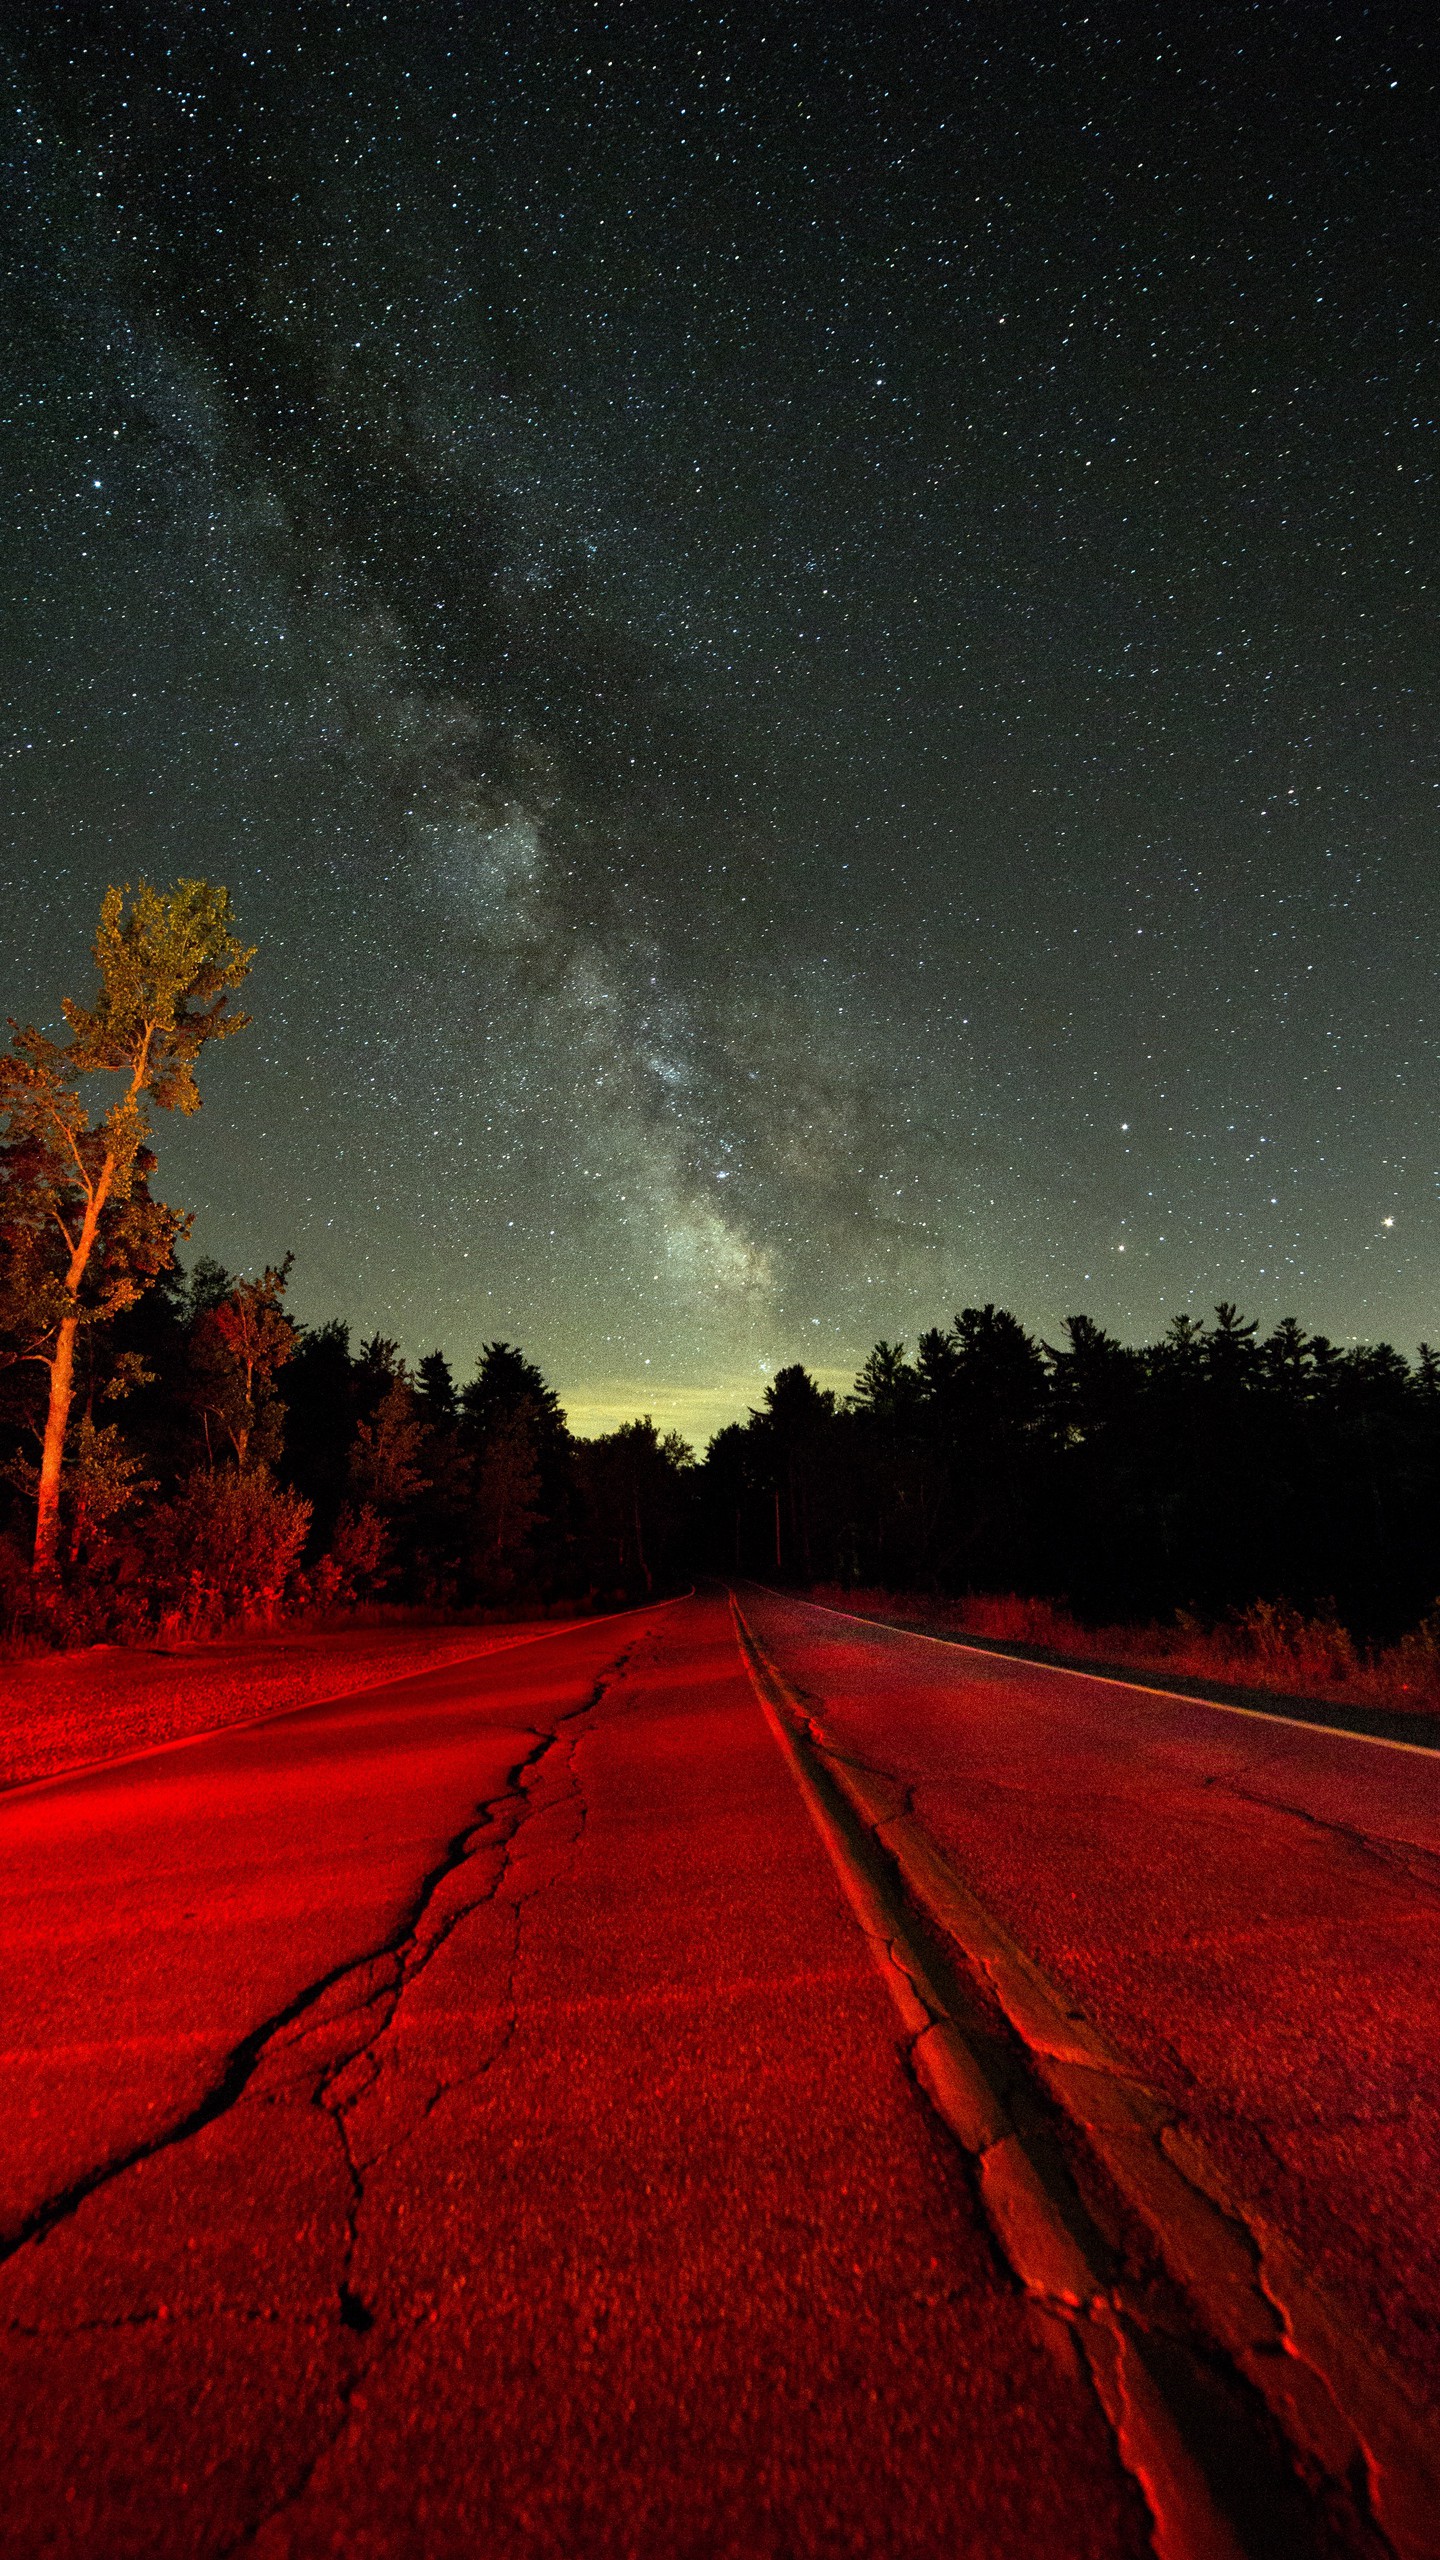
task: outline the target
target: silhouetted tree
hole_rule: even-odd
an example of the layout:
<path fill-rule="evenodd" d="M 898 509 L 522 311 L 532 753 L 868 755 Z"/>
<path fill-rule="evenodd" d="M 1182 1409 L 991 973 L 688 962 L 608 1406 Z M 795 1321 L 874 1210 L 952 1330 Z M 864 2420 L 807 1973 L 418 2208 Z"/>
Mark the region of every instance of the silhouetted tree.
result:
<path fill-rule="evenodd" d="M 537 1405 L 528 1396 L 510 1403 L 493 1421 L 485 1437 L 479 1464 L 476 1509 L 475 1566 L 480 1587 L 489 1597 L 502 1598 L 536 1580 L 536 1533 L 543 1520 Z"/>
<path fill-rule="evenodd" d="M 337 1318 L 317 1327 L 300 1327 L 300 1343 L 279 1384 L 286 1409 L 284 1472 L 288 1481 L 313 1507 L 315 1540 L 320 1547 L 328 1546 L 346 1493 L 350 1450 L 358 1418 L 354 1371 L 348 1326 Z"/>
<path fill-rule="evenodd" d="M 677 1434 L 660 1435 L 648 1416 L 576 1448 L 576 1465 L 584 1500 L 586 1545 L 591 1577 L 596 1584 L 622 1591 L 642 1590 L 648 1595 L 672 1582 L 683 1568 L 691 1527 L 694 1454 Z"/>
<path fill-rule="evenodd" d="M 450 1425 L 459 1419 L 459 1401 L 451 1369 L 442 1351 L 437 1349 L 423 1356 L 417 1372 L 417 1391 L 428 1423 Z"/>
<path fill-rule="evenodd" d="M 983 1586 L 998 1578 L 1003 1557 L 1011 1573 L 1032 1571 L 1048 1491 L 1047 1372 L 1039 1347 L 1011 1314 L 989 1303 L 958 1312 L 948 1335 L 927 1335 L 922 1342 L 920 1368 L 926 1391 L 927 1422 L 932 1444 L 947 1462 L 951 1494 L 948 1549 L 941 1558 L 951 1573 Z"/>
<path fill-rule="evenodd" d="M 752 1415 L 770 1481 L 774 1520 L 774 1571 L 795 1578 L 813 1580 L 821 1526 L 828 1525 L 829 1500 L 834 1480 L 826 1481 L 826 1458 L 836 1439 L 836 1401 L 833 1391 L 821 1388 L 801 1364 L 781 1368 L 764 1390 L 763 1411 Z"/>
<path fill-rule="evenodd" d="M 474 1550 L 482 1584 L 496 1597 L 523 1586 L 543 1594 L 562 1588 L 573 1566 L 576 1495 L 569 1436 L 558 1399 L 538 1368 L 515 1346 L 499 1340 L 484 1346 L 475 1377 L 461 1391 L 461 1444 L 471 1459 L 480 1527 Z"/>

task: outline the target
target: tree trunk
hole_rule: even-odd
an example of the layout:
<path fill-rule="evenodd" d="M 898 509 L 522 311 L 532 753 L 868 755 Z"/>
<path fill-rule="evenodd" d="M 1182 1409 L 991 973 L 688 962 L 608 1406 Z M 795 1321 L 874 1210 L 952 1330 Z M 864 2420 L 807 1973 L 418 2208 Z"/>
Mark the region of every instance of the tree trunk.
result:
<path fill-rule="evenodd" d="M 638 1485 L 633 1488 L 633 1512 L 638 1561 L 645 1581 L 647 1596 L 653 1595 L 653 1578 L 645 1552 Z"/>
<path fill-rule="evenodd" d="M 66 1435 L 73 1393 L 75 1341 L 79 1325 L 78 1313 L 65 1318 L 58 1328 L 55 1354 L 50 1366 L 49 1401 L 39 1480 L 33 1571 L 38 1576 L 54 1572 L 57 1563 L 60 1493 Z M 107 1149 L 97 1181 L 89 1190 L 81 1233 L 73 1251 L 65 1282 L 73 1306 L 76 1301 L 114 1180 L 117 1158 Z M 127 1099 L 133 1100 L 141 1082 L 138 1068 Z"/>
<path fill-rule="evenodd" d="M 79 1317 L 69 1317 L 59 1326 L 50 1374 L 49 1401 L 40 1469 L 33 1568 L 38 1576 L 56 1570 L 60 1520 L 60 1490 L 66 1434 L 73 1393 L 75 1344 Z"/>

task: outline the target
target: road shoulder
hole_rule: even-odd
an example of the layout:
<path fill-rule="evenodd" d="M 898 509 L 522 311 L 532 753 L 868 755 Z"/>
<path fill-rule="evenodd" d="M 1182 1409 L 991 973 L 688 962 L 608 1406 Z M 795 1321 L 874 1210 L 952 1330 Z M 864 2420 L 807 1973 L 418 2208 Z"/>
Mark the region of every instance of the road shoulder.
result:
<path fill-rule="evenodd" d="M 1316 2527 L 1345 2515 L 1359 2536 L 1378 2525 L 1390 2549 L 1412 2560 L 1433 2553 L 1440 2475 L 1428 2431 L 1397 2376 L 1314 2282 L 1280 2234 L 1238 2204 L 1219 2169 L 1178 2118 L 989 1913 L 914 1816 L 904 1787 L 835 1745 L 768 1656 L 736 1603 L 737 1635 L 750 1670 L 840 1868 L 850 1871 L 868 1932 L 912 1985 L 912 2065 L 942 2117 L 974 2161 L 997 2240 L 1022 2285 L 1075 2327 L 1126 2456 L 1156 2507 L 1167 2548 L 1220 2550 L 1239 2519 L 1292 2484 L 1317 2503 Z M 1123 2226 L 1145 2230 L 1184 2306 L 1158 2304 Z M 1230 2421 L 1218 2462 L 1205 2456 L 1216 2435 L 1206 2390 L 1218 2358 L 1234 2377 Z"/>

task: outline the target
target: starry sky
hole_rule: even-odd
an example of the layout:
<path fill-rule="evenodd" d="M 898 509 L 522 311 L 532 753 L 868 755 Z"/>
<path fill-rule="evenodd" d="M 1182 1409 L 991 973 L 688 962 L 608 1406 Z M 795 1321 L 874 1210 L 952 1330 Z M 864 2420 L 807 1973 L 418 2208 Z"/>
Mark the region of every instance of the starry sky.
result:
<path fill-rule="evenodd" d="M 1228 1296 L 1252 1314 L 1411 1346 L 1439 1329 L 1435 1001 L 1439 792 L 1435 445 L 1440 41 L 1425 10 L 1301 5 L 574 7 L 9 3 L 0 22 L 4 131 L 0 1010 L 45 1019 L 88 978 L 87 940 L 107 880 L 195 873 L 227 882 L 256 960 L 252 1031 L 209 1061 L 203 1114 L 162 1130 L 162 1192 L 198 1211 L 193 1246 L 246 1270 L 295 1250 L 294 1307 L 470 1363 L 494 1335 L 521 1341 L 586 1430 L 646 1408 L 700 1441 L 791 1358 L 843 1386 L 868 1347 L 992 1298 L 1050 1335 L 1078 1308 L 1133 1340 Z"/>

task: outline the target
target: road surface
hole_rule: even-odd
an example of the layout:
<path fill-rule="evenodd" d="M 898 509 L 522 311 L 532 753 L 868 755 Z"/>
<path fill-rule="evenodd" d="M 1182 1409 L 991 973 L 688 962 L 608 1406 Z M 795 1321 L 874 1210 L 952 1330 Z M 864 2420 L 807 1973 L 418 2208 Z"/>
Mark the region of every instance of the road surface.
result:
<path fill-rule="evenodd" d="M 845 1830 L 784 1720 L 793 1707 L 869 1769 L 889 1771 L 1004 1927 L 1222 2159 L 1244 2205 L 1280 2222 L 1410 2410 L 1436 2403 L 1436 1774 L 1429 1762 L 938 1647 L 744 1592 L 745 1651 L 718 1592 L 541 1637 L 510 1652 L 16 1792 L 0 1803 L 1 2549 L 29 2555 L 321 2555 L 1099 2554 L 1422 2551 L 1426 2527 L 1292 2448 L 1139 2235 L 1120 2232 L 1113 2299 L 1036 2281 L 987 2172 L 1015 2143 L 973 2158 L 916 2066 L 915 1989 L 887 1952 L 894 1881 Z M 1130 2427 L 1111 2352 L 1153 2318 L 1156 2428 Z M 1072 2134 L 1034 2133 L 1041 2244 Z M 1219 2374 L 1208 2418 L 1175 2359 Z"/>
<path fill-rule="evenodd" d="M 1276 2221 L 1349 2310 L 1404 2365 L 1409 2385 L 1440 2427 L 1440 1757 L 909 1637 L 759 1593 L 746 1606 L 777 1660 L 815 1693 L 836 1741 L 874 1759 L 912 1788 L 915 1812 L 1031 1954 L 1169 2097 L 1219 2158 L 1241 2196 Z"/>

